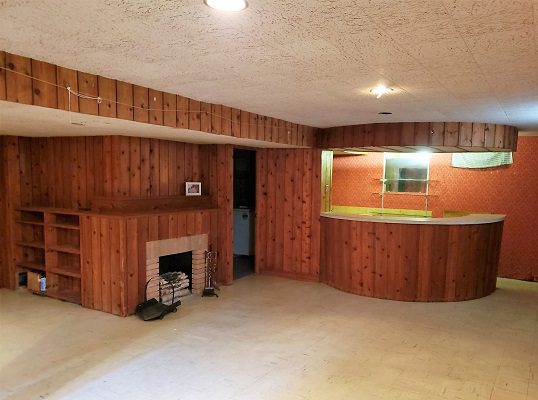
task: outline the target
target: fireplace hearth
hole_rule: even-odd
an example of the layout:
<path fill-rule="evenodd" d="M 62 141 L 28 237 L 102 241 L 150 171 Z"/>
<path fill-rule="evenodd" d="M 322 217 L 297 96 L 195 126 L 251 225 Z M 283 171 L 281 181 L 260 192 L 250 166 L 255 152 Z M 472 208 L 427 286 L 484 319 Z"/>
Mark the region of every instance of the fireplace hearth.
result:
<path fill-rule="evenodd" d="M 208 249 L 208 234 L 201 234 L 150 242 L 146 242 L 146 282 L 153 277 L 166 272 L 170 272 L 170 268 L 176 268 L 177 264 L 181 264 L 181 272 L 189 277 L 187 270 L 190 271 L 190 282 L 189 287 L 193 294 L 202 294 L 205 284 L 205 256 Z M 147 294 L 148 298 L 159 298 L 159 279 L 154 279 L 148 286 Z M 189 259 L 190 254 L 190 267 L 185 266 Z M 163 260 L 163 266 L 161 266 L 161 260 Z M 186 253 L 188 255 L 180 255 Z"/>

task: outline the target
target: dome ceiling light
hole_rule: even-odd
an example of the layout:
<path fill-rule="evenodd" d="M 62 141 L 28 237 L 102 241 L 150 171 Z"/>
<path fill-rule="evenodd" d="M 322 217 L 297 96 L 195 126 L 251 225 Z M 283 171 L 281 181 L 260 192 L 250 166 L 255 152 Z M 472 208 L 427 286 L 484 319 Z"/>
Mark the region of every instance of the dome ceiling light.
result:
<path fill-rule="evenodd" d="M 222 11 L 236 12 L 241 11 L 247 8 L 248 4 L 246 0 L 204 0 L 205 4 L 210 7 L 217 10 Z"/>
<path fill-rule="evenodd" d="M 393 89 L 389 87 L 387 87 L 383 85 L 379 85 L 374 88 L 370 90 L 371 93 L 376 95 L 377 100 L 378 99 L 385 94 L 390 93 L 395 89 Z"/>

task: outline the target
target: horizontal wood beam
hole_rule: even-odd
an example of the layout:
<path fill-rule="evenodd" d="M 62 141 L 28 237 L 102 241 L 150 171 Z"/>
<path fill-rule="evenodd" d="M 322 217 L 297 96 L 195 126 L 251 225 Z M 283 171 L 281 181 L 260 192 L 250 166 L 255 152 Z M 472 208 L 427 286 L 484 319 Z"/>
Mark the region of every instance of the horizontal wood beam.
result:
<path fill-rule="evenodd" d="M 335 127 L 320 130 L 317 145 L 323 149 L 336 149 L 351 148 L 363 151 L 375 151 L 380 152 L 393 151 L 410 152 L 427 146 L 438 152 L 494 151 L 516 151 L 518 132 L 515 127 L 504 125 L 485 123 L 455 122 L 406 122 L 402 123 L 389 123 L 367 124 Z"/>
<path fill-rule="evenodd" d="M 0 100 L 64 110 L 92 115 L 129 120 L 137 122 L 180 128 L 216 134 L 302 147 L 314 147 L 318 128 L 297 124 L 218 104 L 208 103 L 105 77 L 70 69 L 21 56 L 0 51 Z M 79 93 L 96 99 L 80 97 L 72 93 Z M 275 125 L 278 129 L 275 135 Z"/>

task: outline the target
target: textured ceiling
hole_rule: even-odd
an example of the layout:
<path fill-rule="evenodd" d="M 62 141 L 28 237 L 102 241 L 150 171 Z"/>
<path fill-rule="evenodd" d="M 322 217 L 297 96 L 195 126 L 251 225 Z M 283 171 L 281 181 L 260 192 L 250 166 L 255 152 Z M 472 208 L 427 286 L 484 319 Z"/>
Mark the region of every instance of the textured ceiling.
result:
<path fill-rule="evenodd" d="M 526 129 L 538 129 L 538 0 L 318 0 L 249 0 L 249 8 L 241 13 L 220 13 L 205 6 L 202 0 L 171 1 L 157 0 L 45 0 L 0 0 L 0 49 L 69 67 L 211 102 L 221 103 L 271 116 L 320 127 L 388 121 L 472 121 L 511 124 Z M 394 93 L 377 100 L 368 91 L 380 82 L 395 87 Z M 379 116 L 380 111 L 394 112 L 392 116 Z"/>

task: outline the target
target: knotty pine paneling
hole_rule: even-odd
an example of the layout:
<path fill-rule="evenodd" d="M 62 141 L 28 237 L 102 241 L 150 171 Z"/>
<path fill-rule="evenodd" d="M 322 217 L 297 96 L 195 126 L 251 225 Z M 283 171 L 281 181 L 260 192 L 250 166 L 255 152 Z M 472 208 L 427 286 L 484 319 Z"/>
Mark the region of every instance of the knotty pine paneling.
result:
<path fill-rule="evenodd" d="M 503 222 L 469 225 L 431 225 L 391 224 L 345 220 L 321 217 L 321 246 L 320 281 L 344 291 L 371 297 L 407 301 L 461 301 L 483 297 L 493 292 L 495 288 L 503 227 Z"/>
<path fill-rule="evenodd" d="M 219 282 L 227 284 L 232 284 L 233 212 L 232 208 L 233 184 L 233 147 L 229 145 L 198 145 L 164 140 L 117 136 L 64 138 L 30 138 L 2 136 L 2 178 L 7 189 L 2 194 L 1 211 L 6 215 L 13 215 L 13 208 L 19 206 L 37 206 L 73 209 L 90 208 L 92 197 L 133 198 L 156 198 L 162 196 L 184 196 L 186 181 L 201 181 L 203 194 L 212 197 L 212 203 L 219 206 L 218 216 L 211 222 L 214 247 L 219 253 Z M 2 252 L 2 276 L 14 277 L 14 268 L 6 252 Z M 3 285 L 14 288 L 14 282 L 9 284 L 2 278 Z M 10 238 L 9 231 L 4 231 L 5 236 Z M 3 224 L 2 229 L 12 229 Z"/>
<path fill-rule="evenodd" d="M 200 101 L 108 78 L 70 69 L 21 56 L 0 52 L 0 67 L 6 66 L 7 70 L 0 69 L 0 100 L 60 109 L 94 115 L 131 120 L 139 122 L 206 132 L 221 135 L 230 135 L 240 138 L 254 139 L 299 146 L 311 147 L 315 146 L 317 130 L 311 127 L 277 120 L 278 133 L 266 134 L 272 127 L 273 119 L 243 110 Z M 96 100 L 84 99 L 73 95 L 69 96 L 66 86 L 83 94 L 103 98 L 99 105 Z"/>
<path fill-rule="evenodd" d="M 9 279 L 8 244 L 7 238 L 9 237 L 8 230 L 8 223 L 7 196 L 8 192 L 5 190 L 0 190 L 0 219 L 2 222 L 0 225 L 0 288 L 10 287 Z M 0 136 L 0 187 L 7 188 L 7 180 L 5 145 L 4 146 L 5 137 Z M 0 57 L 2 57 L 1 52 Z"/>
<path fill-rule="evenodd" d="M 0 256 L 0 287 L 4 287 L 13 289 L 16 287 L 15 260 L 21 250 L 10 238 L 20 237 L 20 226 L 14 222 L 13 218 L 16 208 L 20 206 L 21 202 L 21 183 L 19 165 L 20 153 L 18 141 L 16 137 L 4 136 L 0 138 L 0 148 L 2 157 L 0 161 L 0 182 L 2 185 L 2 192 L 0 196 L 0 217 L 2 217 L 2 222 L 0 228 L 0 235 L 2 244 L 0 248 L 3 252 Z"/>
<path fill-rule="evenodd" d="M 450 152 L 481 150 L 487 149 L 493 151 L 517 151 L 517 129 L 510 126 L 479 123 L 429 122 L 405 123 L 387 123 L 369 124 L 329 128 L 320 130 L 318 136 L 318 146 L 323 149 L 340 148 L 355 148 L 367 151 L 388 151 L 384 147 L 388 146 L 397 152 L 399 147 L 417 147 L 427 146 Z"/>
<path fill-rule="evenodd" d="M 0 52 L 0 100 L 6 100 L 6 69 L 5 71 L 6 65 L 6 56 L 5 52 L 1 51 Z"/>
<path fill-rule="evenodd" d="M 276 275 L 296 279 L 319 280 L 319 251 L 320 229 L 319 224 L 320 202 L 320 189 L 321 151 L 312 149 L 259 149 L 257 153 L 256 200 L 256 270 L 261 273 Z"/>
<path fill-rule="evenodd" d="M 153 197 L 173 195 L 184 195 L 184 182 L 202 180 L 202 187 L 204 194 L 215 194 L 209 192 L 209 174 L 201 171 L 208 168 L 211 152 L 204 150 L 204 158 L 199 157 L 202 150 L 205 146 L 164 140 L 119 136 L 55 138 L 37 138 L 9 137 L 15 144 L 20 153 L 16 166 L 21 188 L 21 205 L 30 205 L 77 209 L 90 207 L 90 201 L 93 196 L 110 197 Z"/>
<path fill-rule="evenodd" d="M 144 215 L 133 217 L 127 217 L 96 215 L 84 215 L 81 219 L 81 242 L 82 306 L 122 316 L 134 314 L 136 305 L 143 301 L 146 281 L 146 243 L 149 241 L 171 239 L 193 234 L 208 234 L 210 248 L 217 248 L 218 235 L 214 234 L 218 218 L 217 210 L 204 210 L 173 212 L 155 215 Z"/>

